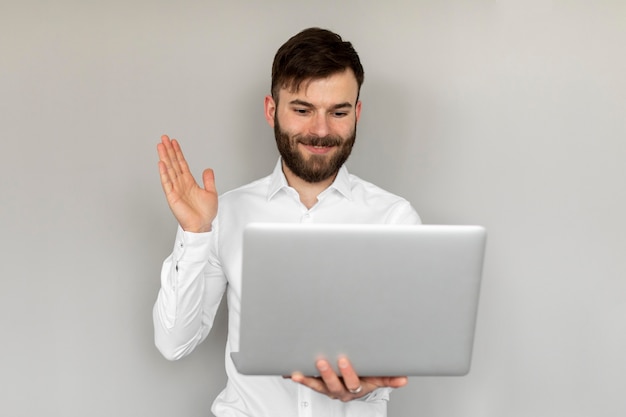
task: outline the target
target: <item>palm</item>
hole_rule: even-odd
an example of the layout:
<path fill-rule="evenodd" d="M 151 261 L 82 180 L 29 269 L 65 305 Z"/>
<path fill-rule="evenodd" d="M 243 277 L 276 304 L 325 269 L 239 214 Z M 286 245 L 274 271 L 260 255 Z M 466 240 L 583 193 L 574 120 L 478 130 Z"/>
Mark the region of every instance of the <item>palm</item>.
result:
<path fill-rule="evenodd" d="M 180 225 L 184 230 L 192 232 L 205 232 L 211 230 L 211 224 L 217 213 L 217 194 L 212 170 L 208 169 L 203 172 L 203 182 L 204 188 L 197 184 L 190 171 L 177 140 L 170 140 L 168 136 L 163 136 L 162 141 L 157 147 L 159 158 L 159 168 L 162 186 L 169 206 Z"/>

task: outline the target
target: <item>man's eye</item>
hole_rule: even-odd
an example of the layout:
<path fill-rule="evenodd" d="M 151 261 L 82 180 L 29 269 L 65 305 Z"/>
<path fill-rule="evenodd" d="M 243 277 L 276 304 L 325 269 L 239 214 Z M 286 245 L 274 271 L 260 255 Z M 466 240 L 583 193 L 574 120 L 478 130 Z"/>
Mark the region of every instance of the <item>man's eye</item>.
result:
<path fill-rule="evenodd" d="M 333 116 L 338 117 L 344 117 L 348 115 L 348 113 L 346 112 L 335 112 L 334 111 Z"/>
<path fill-rule="evenodd" d="M 298 114 L 306 114 L 308 113 L 308 109 L 295 108 L 294 111 Z"/>

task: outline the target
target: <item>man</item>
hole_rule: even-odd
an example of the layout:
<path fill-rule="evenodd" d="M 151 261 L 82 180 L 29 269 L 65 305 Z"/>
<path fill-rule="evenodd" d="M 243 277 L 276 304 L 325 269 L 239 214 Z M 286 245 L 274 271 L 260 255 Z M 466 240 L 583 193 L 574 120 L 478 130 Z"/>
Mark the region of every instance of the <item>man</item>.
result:
<path fill-rule="evenodd" d="M 271 95 L 265 98 L 265 117 L 274 130 L 280 158 L 271 175 L 222 195 L 218 199 L 212 169 L 204 170 L 202 188 L 193 179 L 178 143 L 164 135 L 158 147 L 160 177 L 168 203 L 179 224 L 174 251 L 163 263 L 161 287 L 154 309 L 155 343 L 166 358 L 173 360 L 189 354 L 209 333 L 222 295 L 226 293 L 229 310 L 228 339 L 226 349 L 227 386 L 214 402 L 212 410 L 216 416 L 325 416 L 384 416 L 390 390 L 407 384 L 407 377 L 359 377 L 346 357 L 338 359 L 339 376 L 325 359 L 316 363 L 320 376 L 314 379 L 295 372 L 290 378 L 247 376 L 237 373 L 229 354 L 238 347 L 241 282 L 242 232 L 246 224 L 254 222 L 371 223 L 419 223 L 419 216 L 407 201 L 349 174 L 344 164 L 351 152 L 361 111 L 359 93 L 363 78 L 363 67 L 351 44 L 330 31 L 310 28 L 294 36 L 278 50 L 273 64 Z"/>

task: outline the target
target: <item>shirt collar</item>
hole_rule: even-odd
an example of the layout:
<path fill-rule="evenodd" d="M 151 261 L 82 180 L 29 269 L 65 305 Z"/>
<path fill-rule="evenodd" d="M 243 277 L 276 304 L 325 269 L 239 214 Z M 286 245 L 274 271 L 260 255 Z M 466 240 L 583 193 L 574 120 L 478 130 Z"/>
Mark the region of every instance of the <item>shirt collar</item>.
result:
<path fill-rule="evenodd" d="M 285 176 L 282 170 L 282 161 L 280 157 L 271 175 L 270 176 L 270 180 L 268 192 L 267 199 L 270 200 L 281 190 L 289 187 Z"/>
<path fill-rule="evenodd" d="M 350 200 L 352 199 L 352 190 L 350 185 L 349 172 L 344 164 L 340 169 L 333 183 L 329 187 L 329 188 L 323 191 L 320 195 L 327 194 L 330 189 L 336 190 L 346 198 Z M 280 190 L 289 188 L 286 178 L 282 170 L 282 160 L 280 157 L 271 175 L 267 197 L 268 201 L 272 199 Z"/>

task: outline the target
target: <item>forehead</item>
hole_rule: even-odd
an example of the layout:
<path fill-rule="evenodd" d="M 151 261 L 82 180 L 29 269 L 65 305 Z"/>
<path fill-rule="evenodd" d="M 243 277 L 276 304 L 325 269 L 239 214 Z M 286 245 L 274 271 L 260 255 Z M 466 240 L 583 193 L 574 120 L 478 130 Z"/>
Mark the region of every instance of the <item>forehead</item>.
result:
<path fill-rule="evenodd" d="M 303 81 L 297 89 L 291 88 L 281 88 L 279 91 L 279 102 L 287 101 L 288 102 L 296 99 L 306 101 L 313 104 L 320 105 L 331 105 L 346 102 L 355 104 L 358 96 L 358 84 L 355 75 L 351 69 L 346 69 L 345 71 L 333 74 L 324 78 L 316 78 Z"/>

